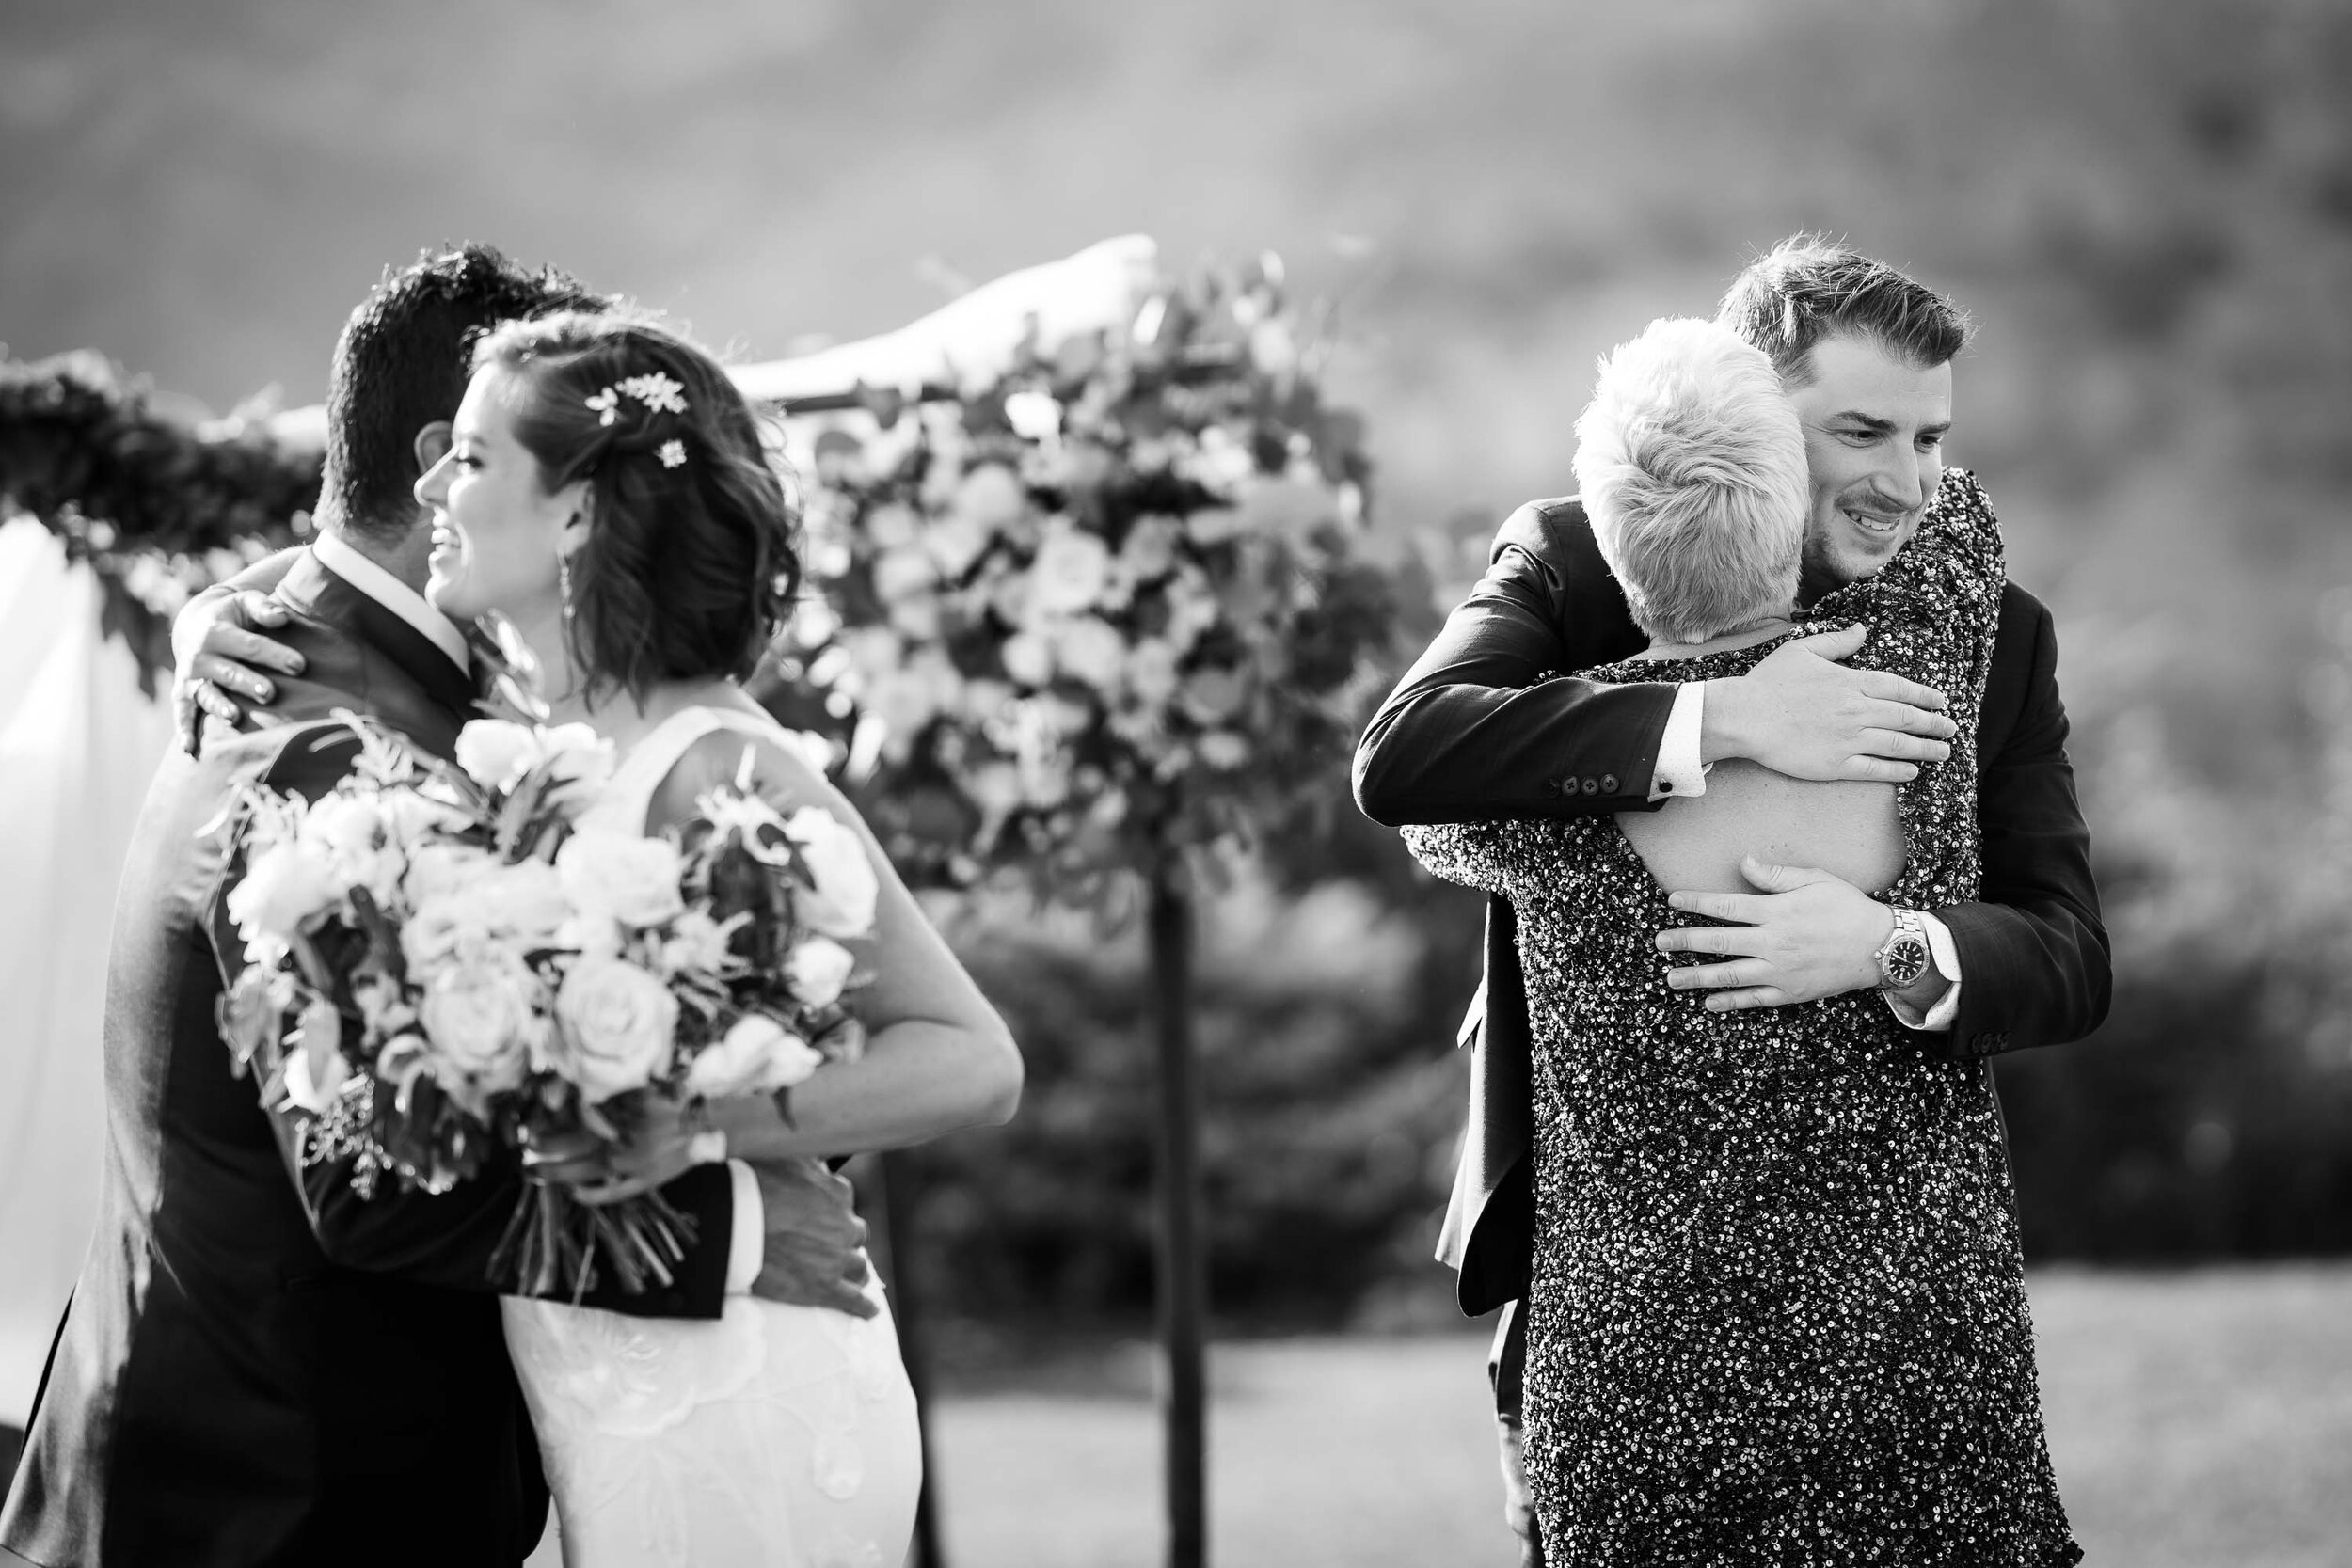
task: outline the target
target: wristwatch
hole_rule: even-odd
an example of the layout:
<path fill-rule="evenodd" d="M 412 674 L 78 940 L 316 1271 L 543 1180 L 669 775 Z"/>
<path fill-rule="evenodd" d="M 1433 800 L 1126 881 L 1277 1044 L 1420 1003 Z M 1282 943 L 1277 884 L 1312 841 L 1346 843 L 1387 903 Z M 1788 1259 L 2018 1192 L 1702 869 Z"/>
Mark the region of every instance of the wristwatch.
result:
<path fill-rule="evenodd" d="M 1931 958 L 1923 921 L 1917 911 L 1895 906 L 1891 911 L 1896 925 L 1892 934 L 1874 955 L 1880 975 L 1879 988 L 1883 990 L 1900 990 L 1917 981 L 1929 969 Z"/>

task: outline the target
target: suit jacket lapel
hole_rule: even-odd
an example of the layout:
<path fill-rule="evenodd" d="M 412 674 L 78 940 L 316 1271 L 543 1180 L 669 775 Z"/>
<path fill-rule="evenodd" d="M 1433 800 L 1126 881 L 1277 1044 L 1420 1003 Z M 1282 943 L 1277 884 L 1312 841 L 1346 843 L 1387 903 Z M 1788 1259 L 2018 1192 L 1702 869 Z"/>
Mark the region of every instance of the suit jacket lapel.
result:
<path fill-rule="evenodd" d="M 342 578 L 306 550 L 294 563 L 278 588 L 278 595 L 295 610 L 345 630 L 394 665 L 439 705 L 459 718 L 469 712 L 476 698 L 471 677 L 429 639 L 393 610 Z"/>

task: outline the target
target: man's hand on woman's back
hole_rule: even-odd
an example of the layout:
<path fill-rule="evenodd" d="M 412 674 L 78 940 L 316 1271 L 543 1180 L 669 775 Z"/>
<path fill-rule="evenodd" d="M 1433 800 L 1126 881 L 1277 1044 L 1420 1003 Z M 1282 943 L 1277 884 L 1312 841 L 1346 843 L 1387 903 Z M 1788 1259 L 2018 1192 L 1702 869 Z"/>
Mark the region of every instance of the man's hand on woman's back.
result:
<path fill-rule="evenodd" d="M 1792 641 L 1762 659 L 1745 676 L 1706 682 L 1701 740 L 1703 762 L 1740 756 L 1791 777 L 1813 780 L 1903 783 L 1916 776 L 1919 763 L 1946 760 L 1956 726 L 1945 713 L 1946 698 L 1933 689 L 1882 672 L 1852 670 L 1841 664 L 1867 641 L 1867 628 L 1859 626 Z"/>

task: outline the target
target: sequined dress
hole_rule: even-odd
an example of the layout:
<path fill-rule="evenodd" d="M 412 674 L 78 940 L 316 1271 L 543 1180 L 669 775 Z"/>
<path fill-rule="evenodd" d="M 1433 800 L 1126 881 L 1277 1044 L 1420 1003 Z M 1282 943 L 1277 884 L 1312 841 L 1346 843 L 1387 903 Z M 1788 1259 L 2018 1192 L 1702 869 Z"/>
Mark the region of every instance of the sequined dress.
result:
<path fill-rule="evenodd" d="M 1610 816 L 1407 829 L 1413 851 L 1435 872 L 1513 898 L 1534 1042 L 1536 1225 L 1524 1390 L 1525 1454 L 1548 1562 L 1561 1568 L 1627 1564 L 2071 1564 L 2078 1560 L 2046 1455 L 2010 1169 L 1985 1064 L 1940 1060 L 1868 990 L 1783 1008 L 1708 1013 L 1700 993 L 1669 990 L 1654 934 L 1685 924 Z M 1909 860 L 1887 899 L 1928 910 L 1976 897 L 1979 872 L 1974 741 L 2004 575 L 1997 526 L 1974 479 L 1953 470 L 1906 548 L 1880 573 L 1821 600 L 1805 630 L 1865 620 L 1872 636 L 1855 661 L 1941 688 L 1959 729 L 1950 758 L 1897 793 Z M 1742 673 L 1783 641 L 1687 659 L 1631 661 L 1583 673 L 1601 681 L 1693 681 Z"/>

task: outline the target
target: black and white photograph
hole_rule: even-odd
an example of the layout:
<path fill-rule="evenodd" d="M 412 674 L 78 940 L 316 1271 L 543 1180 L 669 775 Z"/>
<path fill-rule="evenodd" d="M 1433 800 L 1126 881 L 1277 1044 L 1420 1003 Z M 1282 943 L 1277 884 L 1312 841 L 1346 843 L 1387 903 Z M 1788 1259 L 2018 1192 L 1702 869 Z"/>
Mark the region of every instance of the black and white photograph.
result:
<path fill-rule="evenodd" d="M 1698 0 L 1647 7 L 1534 0 L 728 0 L 665 8 L 596 0 L 15 0 L 0 17 L 0 1562 L 99 1568 L 2347 1568 L 2352 1536 L 2352 0 Z"/>

